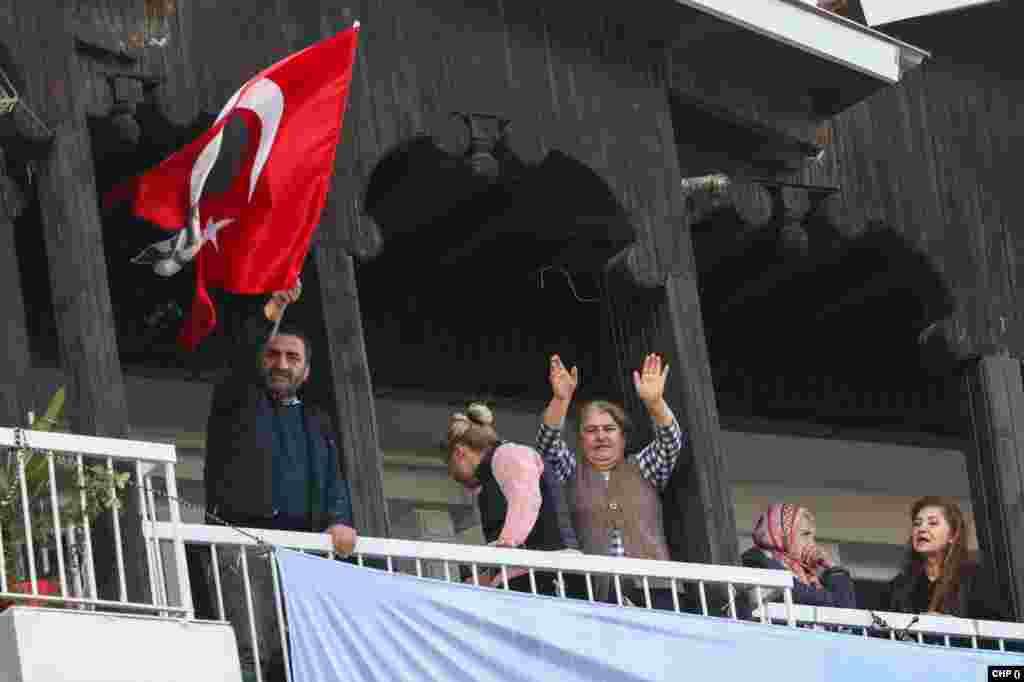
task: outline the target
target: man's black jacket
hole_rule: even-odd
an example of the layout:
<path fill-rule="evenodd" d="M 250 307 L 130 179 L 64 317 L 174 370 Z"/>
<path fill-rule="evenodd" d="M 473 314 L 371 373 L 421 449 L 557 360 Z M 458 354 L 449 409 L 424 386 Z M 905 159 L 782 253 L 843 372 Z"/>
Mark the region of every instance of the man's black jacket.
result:
<path fill-rule="evenodd" d="M 249 297 L 230 297 L 231 308 L 220 319 L 225 320 L 232 343 L 231 351 L 234 357 L 230 374 L 215 387 L 207 428 L 205 483 L 207 509 L 230 523 L 259 527 L 319 531 L 334 523 L 353 525 L 351 504 L 347 482 L 340 478 L 338 450 L 325 415 L 307 404 L 304 408 L 309 444 L 313 451 L 313 479 L 319 487 L 317 498 L 323 502 L 314 518 L 286 518 L 279 516 L 273 506 L 273 458 L 279 443 L 274 434 L 273 423 L 275 406 L 268 396 L 260 366 L 262 348 L 273 327 L 262 312 L 262 302 Z"/>

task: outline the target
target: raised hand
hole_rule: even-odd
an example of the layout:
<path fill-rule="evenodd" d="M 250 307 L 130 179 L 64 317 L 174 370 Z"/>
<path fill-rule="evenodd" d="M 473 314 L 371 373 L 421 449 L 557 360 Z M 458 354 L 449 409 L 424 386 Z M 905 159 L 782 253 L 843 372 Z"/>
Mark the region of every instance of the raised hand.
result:
<path fill-rule="evenodd" d="M 558 355 L 553 355 L 550 362 L 549 379 L 554 397 L 560 400 L 567 401 L 571 400 L 578 384 L 578 370 L 575 366 L 569 371 L 566 369 Z"/>
<path fill-rule="evenodd" d="M 352 528 L 343 524 L 336 524 L 329 527 L 326 532 L 330 535 L 335 552 L 343 556 L 348 556 L 353 552 L 358 539 L 358 533 Z"/>
<path fill-rule="evenodd" d="M 821 566 L 826 569 L 836 565 L 830 552 L 820 545 L 816 543 L 811 545 L 806 546 L 801 553 L 801 561 L 807 565 L 812 567 Z"/>
<path fill-rule="evenodd" d="M 634 385 L 641 401 L 650 409 L 662 402 L 669 368 L 667 364 L 663 366 L 661 357 L 657 354 L 647 354 L 640 370 L 635 370 L 633 374 Z"/>
<path fill-rule="evenodd" d="M 287 290 L 281 290 L 273 292 L 270 299 L 266 304 L 264 308 L 265 315 L 269 320 L 277 322 L 286 306 L 299 300 L 302 290 L 302 285 L 299 279 L 294 287 Z"/>
<path fill-rule="evenodd" d="M 816 544 L 817 552 L 819 559 L 819 564 L 826 569 L 831 568 L 837 565 L 835 558 L 835 555 L 831 548 L 827 548 L 821 545 Z"/>

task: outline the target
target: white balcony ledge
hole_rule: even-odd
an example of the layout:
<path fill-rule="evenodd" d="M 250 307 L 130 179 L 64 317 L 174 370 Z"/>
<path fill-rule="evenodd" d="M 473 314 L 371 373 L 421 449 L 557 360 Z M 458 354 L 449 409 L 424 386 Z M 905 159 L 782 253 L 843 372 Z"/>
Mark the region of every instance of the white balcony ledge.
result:
<path fill-rule="evenodd" d="M 890 84 L 898 82 L 906 71 L 917 66 L 929 55 L 923 50 L 800 0 L 676 0 L 678 4 L 712 15 L 721 20 Z"/>

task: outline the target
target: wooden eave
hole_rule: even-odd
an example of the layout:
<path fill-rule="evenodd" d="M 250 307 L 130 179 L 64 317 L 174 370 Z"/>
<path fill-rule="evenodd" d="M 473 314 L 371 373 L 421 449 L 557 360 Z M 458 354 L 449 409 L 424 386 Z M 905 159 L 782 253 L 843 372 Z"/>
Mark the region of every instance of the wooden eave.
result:
<path fill-rule="evenodd" d="M 978 3 L 961 8 L 909 17 L 880 26 L 881 30 L 905 40 L 924 46 L 936 56 L 959 64 L 971 64 L 981 66 L 987 71 L 1002 73 L 1006 77 L 1020 78 L 1022 69 L 1021 62 L 1008 47 L 1012 45 L 1024 17 L 1024 5 L 1015 0 Z M 981 40 L 968 38 L 972 36 L 984 36 Z"/>
<path fill-rule="evenodd" d="M 850 20 L 798 0 L 674 0 L 671 35 L 666 37 L 669 54 L 669 80 L 677 101 L 692 104 L 703 113 L 724 112 L 725 130 L 738 125 L 767 140 L 759 147 L 777 158 L 753 160 L 754 164 L 786 166 L 821 145 L 815 134 L 820 123 L 896 82 L 930 55 L 925 51 Z"/>
<path fill-rule="evenodd" d="M 729 33 L 725 27 L 729 25 L 744 33 L 762 37 L 800 52 L 831 62 L 841 69 L 832 74 L 841 78 L 844 71 L 858 72 L 884 84 L 897 83 L 906 71 L 919 65 L 928 55 L 925 51 L 855 22 L 800 0 L 692 0 L 675 0 L 680 10 L 680 20 L 686 22 L 687 10 L 713 17 L 723 25 L 714 32 L 724 37 Z M 749 48 L 757 50 L 757 45 L 752 41 Z"/>

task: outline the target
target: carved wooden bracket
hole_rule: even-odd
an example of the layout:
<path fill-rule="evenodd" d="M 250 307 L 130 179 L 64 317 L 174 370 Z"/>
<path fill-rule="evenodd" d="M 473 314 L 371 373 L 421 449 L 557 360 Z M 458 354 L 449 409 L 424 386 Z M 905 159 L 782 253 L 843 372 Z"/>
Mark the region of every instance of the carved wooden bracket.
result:
<path fill-rule="evenodd" d="M 102 59 L 115 59 L 123 63 L 133 64 L 138 61 L 142 45 L 140 40 L 130 37 L 126 40 L 111 32 L 102 29 L 94 25 L 80 22 L 75 22 L 71 29 L 71 33 L 75 41 L 75 46 L 78 51 L 96 56 Z"/>
<path fill-rule="evenodd" d="M 639 294 L 650 293 L 665 286 L 667 277 L 656 268 L 650 253 L 642 244 L 634 243 L 624 249 L 608 260 L 604 268 L 604 275 L 607 280 L 620 286 L 626 285 Z"/>
<path fill-rule="evenodd" d="M 474 173 L 496 182 L 500 173 L 509 171 L 508 166 L 513 165 L 521 172 L 523 165 L 510 150 L 504 147 L 504 139 L 510 120 L 498 115 L 473 112 L 455 112 L 451 115 L 463 121 L 469 130 L 470 144 L 466 156 Z"/>

